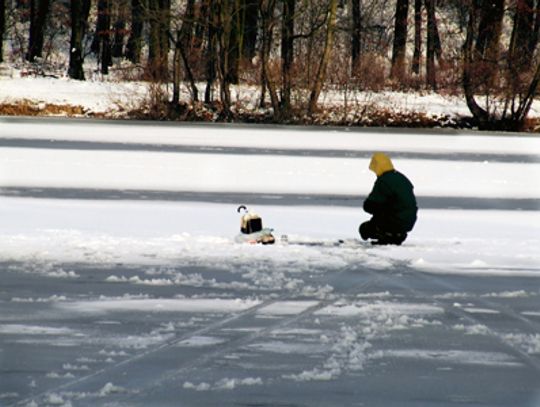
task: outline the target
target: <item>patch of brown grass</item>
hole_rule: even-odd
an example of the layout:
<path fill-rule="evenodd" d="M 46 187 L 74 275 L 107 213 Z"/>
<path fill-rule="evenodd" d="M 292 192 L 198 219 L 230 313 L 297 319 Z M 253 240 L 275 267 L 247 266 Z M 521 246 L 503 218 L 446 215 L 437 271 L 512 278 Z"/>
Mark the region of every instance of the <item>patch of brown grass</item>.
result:
<path fill-rule="evenodd" d="M 64 116 L 71 117 L 92 116 L 81 106 L 75 106 L 63 104 L 37 103 L 27 100 L 22 100 L 17 102 L 10 102 L 0 103 L 0 115 L 9 116 Z"/>

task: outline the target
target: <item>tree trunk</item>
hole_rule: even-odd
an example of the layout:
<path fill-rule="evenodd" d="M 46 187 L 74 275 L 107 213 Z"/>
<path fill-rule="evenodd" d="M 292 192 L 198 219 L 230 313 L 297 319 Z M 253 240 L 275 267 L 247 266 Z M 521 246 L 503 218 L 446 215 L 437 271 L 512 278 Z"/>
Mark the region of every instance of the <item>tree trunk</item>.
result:
<path fill-rule="evenodd" d="M 85 80 L 83 65 L 84 60 L 83 39 L 84 37 L 91 4 L 91 0 L 71 0 L 71 27 L 70 56 L 68 74 L 70 78 L 78 80 Z"/>
<path fill-rule="evenodd" d="M 503 20 L 504 16 L 504 10 L 505 0 L 490 0 L 482 7 L 481 14 L 481 19 L 479 25 L 478 39 L 476 45 L 476 52 L 481 59 L 484 67 L 484 72 L 482 73 L 486 79 L 487 86 L 491 88 L 498 82 L 499 74 L 500 44 Z"/>
<path fill-rule="evenodd" d="M 197 9 L 196 7 L 195 20 L 196 23 L 194 31 L 194 40 L 197 45 L 198 49 L 204 41 L 203 41 L 207 36 L 208 30 L 209 14 L 210 2 L 213 0 L 200 0 Z"/>
<path fill-rule="evenodd" d="M 435 0 L 425 0 L 425 4 L 426 6 L 428 19 L 427 36 L 427 47 L 426 70 L 426 74 L 427 84 L 435 91 L 437 90 L 436 69 L 435 61 L 436 53 L 437 33 L 435 15 Z"/>
<path fill-rule="evenodd" d="M 153 79 L 159 81 L 167 80 L 168 74 L 169 28 L 170 30 L 170 0 L 149 0 L 149 7 L 150 33 L 149 46 L 148 63 Z"/>
<path fill-rule="evenodd" d="M 505 0 L 490 0 L 488 1 L 484 1 L 482 6 L 476 46 L 476 52 L 482 57 L 492 60 L 496 60 L 498 56 L 504 11 Z"/>
<path fill-rule="evenodd" d="M 210 0 L 208 9 L 207 10 L 207 22 L 208 34 L 207 32 L 208 39 L 206 51 L 206 81 L 207 81 L 205 93 L 205 103 L 211 103 L 213 100 L 213 85 L 216 79 L 216 55 L 218 47 L 217 46 L 217 22 L 215 6 L 213 0 Z"/>
<path fill-rule="evenodd" d="M 231 54 L 236 52 L 231 44 L 234 40 L 234 33 L 235 17 L 233 12 L 235 0 L 222 0 L 216 8 L 217 36 L 217 43 L 218 47 L 217 51 L 217 75 L 220 87 L 220 98 L 223 108 L 223 113 L 227 118 L 230 114 L 231 101 L 230 84 L 234 79 L 232 73 L 231 64 L 236 61 L 235 56 L 231 58 Z"/>
<path fill-rule="evenodd" d="M 261 107 L 264 107 L 264 100 L 265 90 L 268 90 L 274 112 L 274 118 L 279 121 L 281 113 L 281 108 L 275 85 L 270 75 L 268 63 L 269 61 L 273 39 L 274 14 L 276 5 L 276 0 L 261 0 L 260 5 L 260 10 L 262 22 L 262 39 L 261 62 L 262 67 L 261 74 L 262 78 L 261 103 Z"/>
<path fill-rule="evenodd" d="M 180 54 L 182 58 L 183 61 L 190 86 L 192 96 L 192 100 L 195 102 L 199 102 L 198 90 L 196 85 L 195 78 L 192 71 L 184 48 L 180 48 Z"/>
<path fill-rule="evenodd" d="M 531 51 L 530 39 L 534 36 L 534 0 L 516 0 L 514 19 L 514 27 L 512 31 L 509 53 L 509 64 L 511 72 L 515 74 L 514 78 L 529 68 L 532 61 L 534 49 Z"/>
<path fill-rule="evenodd" d="M 225 73 L 228 84 L 238 84 L 239 80 L 239 68 L 243 45 L 244 22 L 242 10 L 241 12 L 243 2 L 239 0 L 224 0 L 223 3 L 222 22 L 225 24 L 224 28 L 228 37 L 225 39 L 228 46 L 225 57 L 227 58 L 227 69 Z"/>
<path fill-rule="evenodd" d="M 114 24 L 114 39 L 112 49 L 112 53 L 113 57 L 120 58 L 124 56 L 124 38 L 126 34 L 126 21 L 128 12 L 127 11 L 128 5 L 125 0 L 120 0 L 122 1 L 117 1 L 117 7 L 116 20 Z"/>
<path fill-rule="evenodd" d="M 149 23 L 150 27 L 149 32 L 148 57 L 148 63 L 151 74 L 154 78 L 160 77 L 159 68 L 162 60 L 161 49 L 160 26 L 159 0 L 149 0 Z"/>
<path fill-rule="evenodd" d="M 517 124 L 515 127 L 516 129 L 521 130 L 521 125 L 525 120 L 532 106 L 532 104 L 537 94 L 540 83 L 540 64 L 538 64 L 535 73 L 528 90 L 519 107 L 515 115 Z"/>
<path fill-rule="evenodd" d="M 181 73 L 181 53 L 182 45 L 181 36 L 180 32 L 177 32 L 177 36 L 175 44 L 173 60 L 173 91 L 172 104 L 177 105 L 180 100 L 180 95 Z"/>
<path fill-rule="evenodd" d="M 281 110 L 284 115 L 288 115 L 291 109 L 292 69 L 294 57 L 294 37 L 295 11 L 295 0 L 283 0 L 282 19 L 281 57 L 282 59 L 282 81 L 281 104 Z"/>
<path fill-rule="evenodd" d="M 186 6 L 186 10 L 183 17 L 182 22 L 179 39 L 184 50 L 189 52 L 191 50 L 194 30 L 195 24 L 195 0 L 188 0 Z"/>
<path fill-rule="evenodd" d="M 167 59 L 170 48 L 169 41 L 169 36 L 171 21 L 171 0 L 159 0 L 159 40 L 161 63 L 161 68 L 165 77 L 167 74 Z"/>
<path fill-rule="evenodd" d="M 412 72 L 417 75 L 420 73 L 420 65 L 422 46 L 422 0 L 415 0 L 415 13 L 414 17 L 415 25 L 415 33 L 414 52 L 412 64 Z"/>
<path fill-rule="evenodd" d="M 326 73 L 334 41 L 334 35 L 336 23 L 337 4 L 338 0 L 330 0 L 327 22 L 327 29 L 323 54 L 319 66 L 318 70 L 311 93 L 310 98 L 308 112 L 311 116 L 315 113 L 319 97 L 326 78 Z"/>
<path fill-rule="evenodd" d="M 258 31 L 258 0 L 245 0 L 243 12 L 244 16 L 244 31 L 243 35 L 244 39 L 243 53 L 243 57 L 251 61 L 255 57 L 257 41 Z"/>
<path fill-rule="evenodd" d="M 131 31 L 127 46 L 127 57 L 133 64 L 139 63 L 141 54 L 143 25 L 144 21 L 144 12 L 145 4 L 144 0 L 131 0 Z"/>
<path fill-rule="evenodd" d="M 110 27 L 111 21 L 111 0 L 98 0 L 97 8 L 98 16 L 97 14 L 96 32 L 91 47 L 92 52 L 96 54 L 101 65 L 101 73 L 105 75 L 109 73 L 109 68 L 112 64 L 111 41 L 110 37 L 111 33 Z"/>
<path fill-rule="evenodd" d="M 486 41 L 485 49 L 479 48 L 486 53 L 480 55 L 477 40 L 476 47 L 473 45 L 474 35 L 485 36 L 485 32 L 475 31 L 486 28 L 487 23 L 481 23 L 477 25 L 476 21 L 479 7 L 472 3 L 469 12 L 469 21 L 467 31 L 467 38 L 464 48 L 464 62 L 463 85 L 468 106 L 481 129 L 498 129 L 520 131 L 531 107 L 533 101 L 536 96 L 540 80 L 540 64 L 530 68 L 529 72 L 533 74 L 532 79 L 522 78 L 518 80 L 519 86 L 512 86 L 514 71 L 511 66 L 500 65 L 501 70 L 508 76 L 510 85 L 505 87 L 502 93 L 497 89 L 490 87 L 491 83 L 489 79 L 479 75 L 476 69 L 479 64 L 482 69 L 486 58 L 492 51 L 487 48 L 493 45 Z M 515 42 L 520 28 L 515 26 L 522 24 L 517 15 L 514 21 L 512 40 L 507 53 L 511 55 L 511 49 Z M 474 98 L 479 91 L 483 91 L 486 102 L 486 109 L 480 107 Z M 484 9 L 482 17 L 486 16 Z"/>
<path fill-rule="evenodd" d="M 431 14 L 431 19 L 433 27 L 433 31 L 435 51 L 435 55 L 439 63 L 442 59 L 442 48 L 441 41 L 438 28 L 438 25 L 435 12 L 438 0 L 433 0 L 434 2 L 433 12 Z"/>
<path fill-rule="evenodd" d="M 105 75 L 109 74 L 109 67 L 112 66 L 111 32 L 110 28 L 111 22 L 111 0 L 100 0 L 103 4 L 102 3 L 103 19 L 103 31 L 100 35 L 101 51 L 101 73 Z"/>
<path fill-rule="evenodd" d="M 487 111 L 481 108 L 475 100 L 475 94 L 476 88 L 473 83 L 473 74 L 472 70 L 474 61 L 473 56 L 473 44 L 476 30 L 478 10 L 475 4 L 475 0 L 471 0 L 471 3 L 469 7 L 469 20 L 467 30 L 467 37 L 463 48 L 464 52 L 463 84 L 467 105 L 473 116 L 480 124 L 488 122 L 488 115 Z"/>
<path fill-rule="evenodd" d="M 4 62 L 3 61 L 3 41 L 6 23 L 5 25 L 5 17 L 6 13 L 5 11 L 6 5 L 6 1 L 8 0 L 0 0 L 0 63 Z"/>
<path fill-rule="evenodd" d="M 540 21 L 540 0 L 537 0 L 537 4 L 533 11 L 534 24 L 533 27 L 533 34 L 530 39 L 529 42 L 529 52 L 532 53 L 535 51 L 539 41 Z"/>
<path fill-rule="evenodd" d="M 30 0 L 30 27 L 29 46 L 26 58 L 28 62 L 34 62 L 36 58 L 42 56 L 44 41 L 45 24 L 49 12 L 50 4 L 50 0 Z"/>
<path fill-rule="evenodd" d="M 97 0 L 97 18 L 95 34 L 91 46 L 91 50 L 95 55 L 99 57 L 101 49 L 102 41 L 102 34 L 106 31 L 105 24 L 106 20 L 107 4 L 107 0 Z"/>
<path fill-rule="evenodd" d="M 183 17 L 181 29 L 177 34 L 177 38 L 175 42 L 174 59 L 174 74 L 173 81 L 174 85 L 173 90 L 173 103 L 179 103 L 179 98 L 181 77 L 180 66 L 181 61 L 184 65 L 185 71 L 189 81 L 193 101 L 198 101 L 198 91 L 192 71 L 186 53 L 190 51 L 193 34 L 193 30 L 195 23 L 195 0 L 188 0 L 185 13 Z"/>
<path fill-rule="evenodd" d="M 361 19 L 361 0 L 352 0 L 352 39 L 351 43 L 352 65 L 351 70 L 354 77 L 360 63 L 361 51 L 361 41 L 362 39 L 361 34 L 362 30 Z"/>
<path fill-rule="evenodd" d="M 195 0 L 187 0 L 186 10 L 183 19 L 180 34 L 181 57 L 190 83 L 192 94 L 192 98 L 194 101 L 198 101 L 198 92 L 195 83 L 195 79 L 190 65 L 191 63 L 190 59 L 188 56 L 192 54 L 193 50 L 194 31 L 196 26 L 195 5 Z"/>
<path fill-rule="evenodd" d="M 404 73 L 407 36 L 407 28 L 408 26 L 407 21 L 409 4 L 409 0 L 397 0 L 396 6 L 395 21 L 394 37 L 392 59 L 391 76 L 392 78 L 401 79 Z"/>

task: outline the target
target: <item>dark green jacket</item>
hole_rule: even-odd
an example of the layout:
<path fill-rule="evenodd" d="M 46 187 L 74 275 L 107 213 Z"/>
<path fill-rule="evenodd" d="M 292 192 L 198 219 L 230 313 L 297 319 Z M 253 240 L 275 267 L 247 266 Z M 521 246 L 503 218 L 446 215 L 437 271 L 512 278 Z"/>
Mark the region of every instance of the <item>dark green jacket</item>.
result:
<path fill-rule="evenodd" d="M 371 192 L 364 202 L 363 206 L 365 211 L 373 215 L 373 220 L 377 225 L 385 230 L 393 232 L 407 232 L 412 230 L 417 218 L 417 205 L 412 184 L 407 177 L 395 170 L 391 170 L 384 173 L 378 177 Z"/>

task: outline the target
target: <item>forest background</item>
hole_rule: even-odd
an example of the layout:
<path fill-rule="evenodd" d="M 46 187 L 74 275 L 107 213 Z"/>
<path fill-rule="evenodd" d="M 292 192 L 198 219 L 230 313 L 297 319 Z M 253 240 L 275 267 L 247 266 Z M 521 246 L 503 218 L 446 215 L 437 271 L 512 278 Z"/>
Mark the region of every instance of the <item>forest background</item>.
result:
<path fill-rule="evenodd" d="M 480 129 L 530 131 L 538 128 L 538 118 L 530 114 L 540 81 L 540 63 L 537 56 L 540 27 L 540 0 L 122 0 L 0 0 L 0 86 L 14 76 L 66 78 L 73 80 L 145 82 L 146 97 L 121 109 L 126 118 L 172 120 L 222 121 L 417 127 L 476 127 Z M 459 99 L 466 103 L 469 113 L 458 117 L 444 114 L 431 115 L 421 111 L 406 112 L 374 103 L 374 95 L 386 93 L 434 95 Z M 44 114 L 85 115 L 74 106 L 33 106 L 30 101 L 13 103 L 0 101 L 0 114 Z M 241 89 L 251 95 L 248 100 L 237 97 Z"/>

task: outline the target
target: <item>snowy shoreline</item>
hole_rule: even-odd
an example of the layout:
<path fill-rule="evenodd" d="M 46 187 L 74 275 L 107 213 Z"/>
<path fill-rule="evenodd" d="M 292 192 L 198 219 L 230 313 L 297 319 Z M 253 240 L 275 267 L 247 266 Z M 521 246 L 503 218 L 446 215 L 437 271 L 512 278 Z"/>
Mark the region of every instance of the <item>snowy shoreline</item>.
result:
<path fill-rule="evenodd" d="M 15 72 L 10 75 L 4 74 L 0 78 L 0 105 L 14 105 L 6 110 L 11 115 L 25 115 L 23 107 L 18 114 L 17 105 L 23 105 L 33 112 L 31 116 L 52 117 L 68 116 L 74 118 L 95 117 L 109 119 L 137 119 L 148 108 L 149 98 L 149 84 L 144 82 L 109 81 L 99 80 L 78 81 L 66 78 L 19 77 Z M 371 92 L 353 92 L 345 96 L 333 91 L 327 91 L 321 95 L 320 105 L 327 111 L 313 119 L 315 123 L 341 126 L 356 125 L 371 127 L 386 126 L 399 130 L 399 128 L 470 128 L 471 114 L 463 97 L 424 92 L 408 93 L 393 91 Z M 259 89 L 255 87 L 237 86 L 232 89 L 234 103 L 239 122 L 255 120 L 262 123 L 267 122 L 270 109 L 262 109 L 258 107 Z M 198 108 L 189 103 L 189 93 L 184 89 L 180 100 L 186 103 L 185 108 L 193 113 L 192 120 L 206 122 L 218 121 L 215 113 L 211 109 L 199 116 Z M 540 102 L 534 102 L 528 118 L 536 120 L 540 115 Z"/>

